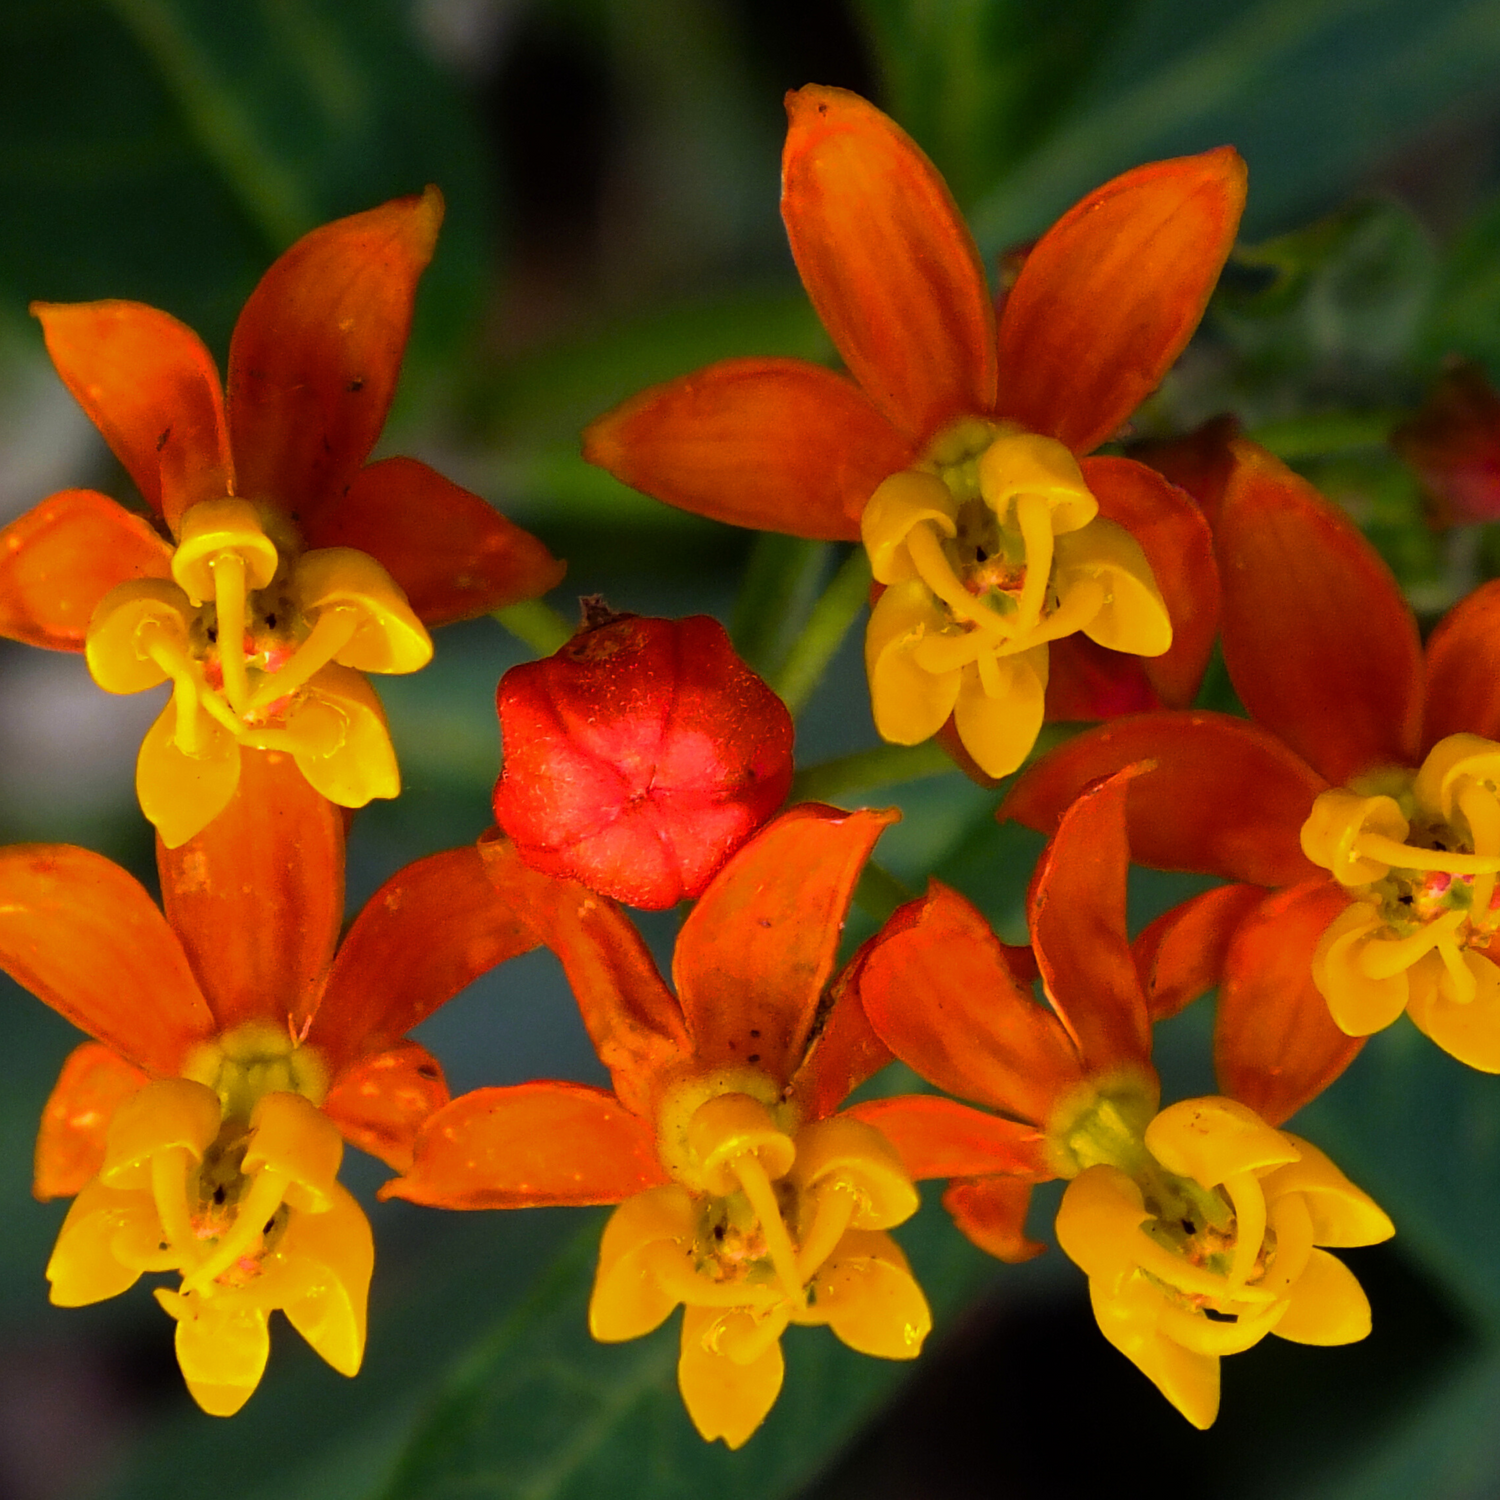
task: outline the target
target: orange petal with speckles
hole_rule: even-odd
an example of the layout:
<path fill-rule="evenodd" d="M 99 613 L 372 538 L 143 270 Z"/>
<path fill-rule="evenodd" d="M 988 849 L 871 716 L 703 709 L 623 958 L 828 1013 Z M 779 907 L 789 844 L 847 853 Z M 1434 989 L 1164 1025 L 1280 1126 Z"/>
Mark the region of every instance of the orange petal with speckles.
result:
<path fill-rule="evenodd" d="M 414 1165 L 408 1173 L 381 1188 L 380 1198 L 397 1197 L 437 1207 L 472 1209 L 616 1203 L 668 1180 L 656 1156 L 654 1127 L 629 1111 L 605 1091 L 573 1083 L 540 1081 L 507 1088 L 484 1088 L 459 1097 L 430 1119 L 416 1141 Z"/>

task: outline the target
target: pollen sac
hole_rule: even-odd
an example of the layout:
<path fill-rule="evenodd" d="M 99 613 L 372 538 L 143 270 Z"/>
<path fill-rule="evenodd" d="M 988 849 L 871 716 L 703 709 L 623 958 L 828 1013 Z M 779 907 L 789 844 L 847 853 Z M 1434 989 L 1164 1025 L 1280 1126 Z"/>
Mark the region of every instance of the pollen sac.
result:
<path fill-rule="evenodd" d="M 1337 1025 L 1350 1035 L 1367 1035 L 1391 1024 L 1404 1012 L 1441 1047 L 1472 1067 L 1500 1073 L 1500 971 L 1495 944 L 1500 928 L 1500 745 L 1475 735 L 1458 733 L 1438 742 L 1416 773 L 1398 773 L 1398 780 L 1378 795 L 1364 795 L 1359 789 L 1335 788 L 1320 794 L 1302 831 L 1303 850 L 1347 888 L 1351 903 L 1327 928 L 1314 951 L 1311 974 Z"/>
<path fill-rule="evenodd" d="M 1193 1425 L 1206 1429 L 1218 1415 L 1221 1356 L 1250 1348 L 1269 1332 L 1300 1343 L 1331 1345 L 1357 1341 L 1370 1331 L 1369 1301 L 1351 1272 L 1323 1248 L 1377 1243 L 1395 1232 L 1388 1217 L 1312 1144 L 1269 1126 L 1247 1107 L 1225 1097 L 1182 1101 L 1156 1115 L 1133 1150 L 1121 1150 L 1119 1165 L 1103 1162 L 1087 1167 L 1068 1184 L 1056 1221 L 1058 1242 L 1087 1275 L 1096 1320 L 1108 1340 L 1142 1370 Z"/>
<path fill-rule="evenodd" d="M 554 656 L 510 669 L 500 683 L 497 702 L 504 747 L 504 768 L 494 794 L 495 817 L 527 864 L 641 908 L 661 909 L 700 894 L 718 868 L 782 804 L 791 782 L 793 731 L 789 714 L 777 695 L 736 656 L 721 625 L 706 616 L 673 621 L 618 614 L 586 627 Z"/>
<path fill-rule="evenodd" d="M 768 1106 L 746 1093 L 716 1094 L 696 1108 L 685 1132 L 689 1154 L 676 1168 L 681 1180 L 637 1195 L 619 1206 L 605 1229 L 590 1310 L 590 1331 L 601 1341 L 620 1341 L 648 1333 L 684 1304 L 678 1382 L 687 1410 L 702 1436 L 737 1448 L 747 1441 L 774 1404 L 784 1378 L 779 1339 L 788 1324 L 826 1325 L 849 1347 L 880 1358 L 914 1359 L 932 1323 L 927 1303 L 896 1243 L 884 1230 L 905 1220 L 917 1207 L 917 1194 L 889 1143 L 871 1126 L 839 1115 L 787 1133 Z"/>
<path fill-rule="evenodd" d="M 74 1200 L 46 1270 L 54 1304 L 79 1307 L 127 1290 L 143 1272 L 175 1271 L 182 1277 L 178 1289 L 158 1288 L 155 1298 L 176 1322 L 176 1353 L 190 1393 L 209 1414 L 230 1415 L 244 1404 L 259 1382 L 269 1351 L 268 1315 L 279 1308 L 325 1360 L 346 1375 L 356 1374 L 362 1358 L 373 1243 L 363 1211 L 335 1178 L 343 1148 L 337 1129 L 307 1097 L 283 1090 L 263 1093 L 246 1116 L 225 1108 L 222 1094 L 198 1080 L 171 1078 L 149 1083 L 118 1105 L 108 1130 L 102 1169 Z"/>
<path fill-rule="evenodd" d="M 997 778 L 1015 770 L 1031 750 L 1043 721 L 1051 641 L 1081 632 L 1101 647 L 1140 656 L 1162 655 L 1173 639 L 1167 610 L 1140 545 L 1120 525 L 1098 515 L 1098 505 L 1069 449 L 1049 438 L 970 418 L 940 436 L 918 468 L 890 476 L 879 486 L 862 512 L 861 531 L 875 581 L 885 586 L 868 625 L 865 656 L 876 728 L 890 742 L 913 745 L 933 736 L 951 716 L 961 743 L 983 772 Z"/>

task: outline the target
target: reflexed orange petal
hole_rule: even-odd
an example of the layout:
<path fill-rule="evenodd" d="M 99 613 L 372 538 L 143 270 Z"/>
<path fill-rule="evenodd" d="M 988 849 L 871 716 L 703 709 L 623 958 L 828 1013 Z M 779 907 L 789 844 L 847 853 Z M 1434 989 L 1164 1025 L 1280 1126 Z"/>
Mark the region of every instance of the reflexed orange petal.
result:
<path fill-rule="evenodd" d="M 1243 439 L 1231 445 L 1236 464 L 1228 484 L 1216 535 L 1223 584 L 1222 643 L 1228 671 L 1247 710 L 1336 785 L 1377 764 L 1415 764 L 1421 729 L 1423 662 L 1415 622 L 1388 567 L 1345 515 L 1266 451 Z"/>
<path fill-rule="evenodd" d="M 1122 769 L 1105 782 L 1083 793 L 1061 818 L 1058 829 L 1036 865 L 1028 898 L 1028 925 L 1046 993 L 1077 1045 L 1086 1071 L 1099 1075 L 1132 1065 L 1150 1070 L 1151 1034 L 1144 995 L 1132 960 L 1126 929 L 1126 880 L 1131 856 L 1126 837 L 1126 799 L 1131 782 L 1152 770 L 1135 764 Z"/>
<path fill-rule="evenodd" d="M 1432 633 L 1427 644 L 1427 710 L 1422 743 L 1422 754 L 1451 733 L 1468 732 L 1500 740 L 1500 580 L 1492 580 L 1476 589 L 1447 613 Z"/>
<path fill-rule="evenodd" d="M 669 1179 L 657 1159 L 654 1127 L 629 1111 L 610 1093 L 578 1084 L 542 1081 L 505 1088 L 480 1089 L 459 1097 L 429 1120 L 417 1139 L 414 1165 L 406 1175 L 382 1186 L 379 1196 L 456 1209 L 505 1208 L 616 1203 Z"/>
<path fill-rule="evenodd" d="M 493 830 L 478 843 L 488 876 L 502 897 L 560 958 L 589 1034 L 602 1063 L 609 1069 L 619 1098 L 642 1117 L 653 1116 L 655 1089 L 667 1073 L 680 1066 L 691 1050 L 681 1008 L 665 985 L 639 932 L 616 904 L 577 883 L 532 872 L 520 859 L 511 842 Z"/>
<path fill-rule="evenodd" d="M 1261 887 L 1244 884 L 1232 884 L 1214 888 L 1179 904 L 1145 927 L 1131 946 L 1153 1023 L 1171 1017 L 1218 984 L 1229 945 L 1241 920 L 1257 907 L 1265 894 Z"/>
<path fill-rule="evenodd" d="M 996 375 L 994 313 L 977 248 L 940 174 L 903 130 L 868 102 L 843 90 L 812 85 L 786 95 L 789 129 L 784 152 L 782 209 L 791 249 L 810 298 L 851 374 L 898 429 L 921 441 L 958 416 L 987 413 L 993 405 Z"/>
<path fill-rule="evenodd" d="M 865 953 L 877 939 L 871 938 L 833 983 L 831 1003 L 802 1063 L 789 1084 L 789 1098 L 797 1103 L 805 1120 L 816 1120 L 833 1113 L 853 1090 L 893 1060 L 893 1054 L 873 1029 L 858 999 L 857 974 Z"/>
<path fill-rule="evenodd" d="M 42 322 L 47 349 L 62 379 L 128 472 L 145 500 L 175 528 L 183 510 L 192 503 L 236 492 L 218 372 L 213 359 L 197 334 L 169 314 L 135 302 L 111 300 L 77 304 L 32 303 L 31 312 Z"/>
<path fill-rule="evenodd" d="M 925 897 L 900 909 L 870 947 L 858 977 L 859 995 L 873 1027 L 894 1053 L 928 1081 L 949 1092 L 1032 1122 L 1044 1122 L 1058 1098 L 1082 1079 L 1077 1055 L 1059 1023 L 1011 973 L 1005 950 L 979 912 L 959 894 L 933 880 Z"/>
<path fill-rule="evenodd" d="M 30 844 L 0 849 L 0 967 L 54 1010 L 134 1064 L 158 1075 L 175 1073 L 189 1049 L 214 1031 L 214 1021 L 176 937 L 146 891 L 131 875 L 101 856 L 73 846 Z"/>
<path fill-rule="evenodd" d="M 423 194 L 395 199 L 377 208 L 319 227 L 301 238 L 270 267 L 247 302 L 236 325 L 230 349 L 227 404 L 240 495 L 268 501 L 295 515 L 316 516 L 319 504 L 336 502 L 368 455 L 386 420 L 408 334 L 417 280 L 432 255 L 443 211 L 442 195 L 431 186 Z"/>
<path fill-rule="evenodd" d="M 998 335 L 1001 378 L 996 414 L 1064 442 L 1077 453 L 1087 453 L 1109 438 L 1156 387 L 1195 330 L 1233 242 L 1245 196 L 1245 163 L 1225 146 L 1199 155 L 1143 165 L 1108 182 L 1070 209 L 1032 249 L 1006 301 Z"/>
<path fill-rule="evenodd" d="M 1172 645 L 1164 655 L 1142 659 L 1144 675 L 1166 707 L 1187 708 L 1197 695 L 1217 634 L 1220 603 L 1219 575 L 1213 552 L 1213 538 L 1203 514 L 1191 497 L 1142 464 L 1130 459 L 1105 457 L 1082 460 L 1081 468 L 1089 488 L 1099 502 L 1100 514 L 1124 526 L 1142 547 L 1166 606 L 1172 624 Z"/>
<path fill-rule="evenodd" d="M 1052 1176 L 1047 1166 L 1045 1137 L 1033 1126 L 1005 1119 L 932 1094 L 888 1097 L 854 1105 L 847 1113 L 878 1129 L 897 1151 L 907 1174 L 915 1180 L 988 1175 L 994 1173 L 1016 1174 L 1039 1180 Z"/>
<path fill-rule="evenodd" d="M 900 816 L 893 810 L 865 810 L 849 813 L 817 804 L 802 804 L 780 815 L 737 851 L 708 885 L 680 929 L 673 960 L 674 983 L 693 1042 L 695 1062 L 709 1068 L 751 1064 L 785 1084 L 800 1065 L 813 1021 L 833 970 L 846 911 L 865 861 L 883 829 Z"/>
<path fill-rule="evenodd" d="M 91 614 L 105 595 L 117 585 L 136 578 L 169 576 L 171 548 L 142 517 L 136 516 L 105 495 L 89 490 L 67 490 L 52 495 L 0 531 L 0 635 L 32 645 L 57 650 L 82 651 Z"/>
<path fill-rule="evenodd" d="M 994 1175 L 954 1180 L 943 1194 L 943 1205 L 965 1236 L 980 1249 L 1006 1263 L 1021 1263 L 1034 1257 L 1047 1248 L 1042 1243 L 1028 1239 L 1024 1231 L 1032 1189 L 1032 1181 L 1012 1176 Z"/>
<path fill-rule="evenodd" d="M 790 359 L 726 360 L 679 379 L 647 389 L 590 424 L 584 434 L 584 457 L 634 488 L 681 509 L 732 524 L 818 539 L 858 540 L 860 512 L 881 481 L 910 462 L 914 444 L 900 436 L 863 393 L 847 379 L 817 365 Z"/>
<path fill-rule="evenodd" d="M 343 822 L 338 810 L 310 787 L 290 757 L 276 752 L 243 750 L 238 786 L 224 811 L 196 835 L 173 850 L 157 844 L 163 906 L 222 1029 L 256 1018 L 300 1036 L 311 1012 L 333 951 L 343 914 Z"/>
<path fill-rule="evenodd" d="M 364 1058 L 341 1073 L 321 1107 L 324 1113 L 336 1124 L 346 1140 L 401 1172 L 411 1168 L 416 1135 L 427 1118 L 449 1102 L 450 1096 L 440 1064 L 424 1047 L 409 1041 Z"/>
<path fill-rule="evenodd" d="M 1222 505 L 1224 493 L 1235 464 L 1230 445 L 1240 434 L 1240 424 L 1234 416 L 1225 414 L 1211 419 L 1192 431 L 1177 438 L 1132 444 L 1129 451 L 1132 457 L 1163 474 L 1170 482 L 1187 492 L 1203 511 L 1211 527 L 1216 526 Z"/>
<path fill-rule="evenodd" d="M 1048 722 L 1088 722 L 1148 711 L 1161 707 L 1160 697 L 1150 684 L 1145 671 L 1146 660 L 1102 647 L 1080 632 L 1049 644 L 1045 717 Z"/>
<path fill-rule="evenodd" d="M 1293 883 L 1313 877 L 1318 869 L 1300 852 L 1299 831 L 1325 782 L 1274 737 L 1257 726 L 1223 714 L 1195 711 L 1151 714 L 1119 719 L 1065 742 L 1020 776 L 998 811 L 1001 819 L 1013 818 L 1045 833 L 1054 832 L 1064 811 L 1089 783 L 1136 761 L 1153 760 L 1157 769 L 1132 783 L 1127 805 L 1131 851 L 1137 862 L 1160 868 L 1196 871 L 1269 886 Z"/>
<path fill-rule="evenodd" d="M 397 457 L 361 469 L 340 504 L 320 507 L 304 526 L 310 547 L 348 546 L 375 556 L 403 589 L 415 613 L 430 627 L 470 618 L 546 593 L 561 581 L 565 568 L 538 539 L 505 518 L 487 503 L 414 459 Z"/>
<path fill-rule="evenodd" d="M 76 1048 L 68 1057 L 44 1109 L 36 1144 L 33 1193 L 41 1201 L 78 1194 L 99 1171 L 104 1159 L 106 1132 L 118 1105 L 149 1082 L 148 1075 L 102 1044 L 87 1041 Z"/>
<path fill-rule="evenodd" d="M 322 1049 L 334 1068 L 361 1053 L 388 1047 L 477 977 L 502 962 L 536 947 L 541 942 L 496 888 L 476 847 L 470 845 L 436 854 L 407 865 L 381 887 L 359 913 L 340 946 L 308 1034 L 308 1042 Z"/>
<path fill-rule="evenodd" d="M 1334 1023 L 1311 977 L 1312 954 L 1327 926 L 1348 906 L 1349 896 L 1337 883 L 1325 877 L 1266 897 L 1259 907 L 1242 921 L 1230 945 L 1218 997 L 1215 1048 L 1216 1071 L 1223 1091 L 1251 1107 L 1272 1126 L 1282 1123 L 1334 1081 L 1360 1050 L 1366 1038 L 1346 1036 Z"/>

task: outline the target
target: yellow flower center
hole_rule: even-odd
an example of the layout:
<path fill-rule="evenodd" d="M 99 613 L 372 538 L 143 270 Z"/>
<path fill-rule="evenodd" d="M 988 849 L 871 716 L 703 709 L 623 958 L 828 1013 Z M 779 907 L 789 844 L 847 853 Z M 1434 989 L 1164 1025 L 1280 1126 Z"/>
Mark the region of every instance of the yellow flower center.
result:
<path fill-rule="evenodd" d="M 369 1226 L 360 1208 L 336 1180 L 343 1146 L 338 1130 L 298 1085 L 322 1095 L 326 1073 L 317 1056 L 289 1045 L 262 1046 L 267 1029 L 251 1025 L 228 1035 L 194 1062 L 199 1076 L 156 1080 L 122 1103 L 110 1122 L 102 1171 L 76 1198 L 61 1231 L 47 1271 L 55 1304 L 81 1305 L 119 1294 L 145 1272 L 175 1271 L 182 1277 L 178 1290 L 157 1289 L 156 1298 L 177 1323 L 177 1355 L 190 1391 L 207 1411 L 227 1416 L 244 1403 L 260 1380 L 269 1348 L 267 1316 L 278 1307 L 334 1367 L 353 1375 L 363 1355 L 365 1301 L 373 1258 Z"/>
<path fill-rule="evenodd" d="M 407 673 L 426 665 L 432 642 L 398 586 L 378 561 L 352 548 L 303 549 L 289 523 L 276 512 L 237 497 L 196 504 L 183 518 L 181 541 L 172 558 L 173 580 L 138 580 L 114 588 L 97 608 L 86 633 L 86 660 L 97 683 L 110 692 L 131 693 L 171 680 L 173 699 L 144 744 L 137 779 L 143 808 L 171 846 L 183 841 L 215 815 L 234 789 L 240 746 L 291 753 L 316 789 L 343 806 L 361 806 L 373 796 L 394 796 L 399 784 L 381 709 L 359 672 Z"/>
<path fill-rule="evenodd" d="M 1094 1139 L 1118 1159 L 1086 1166 L 1066 1189 L 1056 1223 L 1060 1246 L 1089 1276 L 1092 1303 L 1101 1329 L 1196 1426 L 1208 1426 L 1218 1408 L 1218 1356 L 1247 1349 L 1271 1331 L 1308 1343 L 1340 1343 L 1363 1337 L 1369 1327 L 1369 1307 L 1353 1277 L 1315 1244 L 1369 1244 L 1393 1232 L 1385 1215 L 1311 1146 L 1271 1127 L 1245 1106 L 1223 1097 L 1183 1101 L 1156 1115 L 1133 1142 L 1107 1128 Z"/>
<path fill-rule="evenodd" d="M 862 534 L 875 580 L 887 587 L 873 610 L 865 647 L 874 715 L 882 736 L 897 743 L 916 743 L 931 736 L 953 713 L 961 741 L 986 773 L 998 776 L 1015 769 L 1033 746 L 1042 721 L 1048 666 L 1047 643 L 1081 631 L 1110 649 L 1157 656 L 1171 646 L 1171 624 L 1146 558 L 1129 532 L 1101 516 L 1072 453 L 1057 441 L 996 423 L 967 419 L 940 436 L 921 463 L 882 482 L 862 514 Z"/>
<path fill-rule="evenodd" d="M 687 1114 L 682 1153 L 664 1129 L 664 1158 L 679 1181 L 638 1195 L 619 1206 L 605 1231 L 590 1312 L 593 1336 L 608 1341 L 637 1337 L 660 1324 L 680 1302 L 686 1306 L 679 1380 L 688 1409 L 703 1435 L 740 1446 L 768 1412 L 781 1383 L 780 1336 L 790 1322 L 826 1325 L 855 1349 L 889 1358 L 915 1358 L 930 1327 L 930 1313 L 898 1247 L 884 1231 L 910 1217 L 919 1197 L 891 1147 L 875 1129 L 841 1116 L 787 1128 L 761 1097 L 734 1091 L 713 1094 Z"/>
<path fill-rule="evenodd" d="M 1466 1055 L 1476 1042 L 1500 1065 L 1500 1023 L 1500 971 L 1488 955 L 1500 926 L 1500 795 L 1500 744 L 1462 733 L 1436 744 L 1417 773 L 1390 771 L 1319 795 L 1301 832 L 1302 850 L 1346 887 L 1354 900 L 1325 933 L 1314 956 L 1313 975 L 1339 1027 L 1356 1036 L 1383 1028 L 1410 1006 L 1414 1020 L 1444 1045 L 1481 1067 L 1489 1064 Z M 1455 1027 L 1468 1034 L 1480 1026 L 1489 1037 L 1446 1038 Z M 1470 1008 L 1469 1015 L 1457 1016 L 1452 1007 Z"/>

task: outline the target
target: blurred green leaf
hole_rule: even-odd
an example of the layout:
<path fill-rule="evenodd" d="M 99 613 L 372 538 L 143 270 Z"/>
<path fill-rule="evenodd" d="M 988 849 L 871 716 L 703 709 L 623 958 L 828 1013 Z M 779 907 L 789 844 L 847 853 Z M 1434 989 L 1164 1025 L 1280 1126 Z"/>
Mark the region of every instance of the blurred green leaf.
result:
<path fill-rule="evenodd" d="M 330 0 L 253 0 L 227 7 L 212 0 L 38 0 L 6 6 L 0 24 L 0 175 L 7 197 L 7 233 L 0 251 L 0 281 L 13 297 L 72 301 L 119 295 L 166 306 L 222 347 L 239 305 L 272 256 L 317 223 L 438 182 L 448 196 L 450 210 L 442 248 L 427 281 L 422 337 L 446 346 L 470 327 L 491 239 L 481 143 L 461 97 L 417 47 L 408 9 L 392 0 L 371 0 L 356 7 Z"/>
<path fill-rule="evenodd" d="M 1491 380 L 1500 380 L 1500 199 L 1494 199 L 1474 217 L 1443 256 L 1431 317 L 1423 332 L 1421 351 L 1433 364 L 1452 353 L 1467 356 L 1487 365 Z"/>
<path fill-rule="evenodd" d="M 1500 1471 L 1500 1434 L 1493 1417 L 1500 1400 L 1500 1353 L 1490 1351 L 1447 1370 L 1413 1412 L 1366 1445 L 1332 1476 L 1303 1492 L 1306 1500 L 1409 1500 L 1415 1496 L 1440 1496 L 1444 1500 L 1487 1500 L 1495 1494 Z"/>
<path fill-rule="evenodd" d="M 833 348 L 802 291 L 783 288 L 741 289 L 717 298 L 670 305 L 593 331 L 588 335 L 514 359 L 502 367 L 480 371 L 467 403 L 475 423 L 490 440 L 527 449 L 564 441 L 575 452 L 579 428 L 640 389 L 691 372 L 713 361 L 733 357 L 781 355 L 825 362 Z"/>
<path fill-rule="evenodd" d="M 875 48 L 886 86 L 888 106 L 943 172 L 959 204 L 968 205 L 1042 140 L 1067 113 L 1089 69 L 1130 18 L 1139 0 L 1078 0 L 1061 6 L 1053 0 L 857 0 L 856 7 Z"/>
<path fill-rule="evenodd" d="M 975 208 L 976 233 L 987 254 L 1031 237 L 1088 189 L 1137 162 L 1233 143 L 1252 168 L 1248 228 L 1259 235 L 1344 195 L 1349 182 L 1413 138 L 1438 114 L 1450 119 L 1486 108 L 1500 61 L 1500 0 L 1432 0 L 1418 7 L 1405 0 L 1224 0 L 1210 7 L 1197 0 L 1145 0 L 1080 95 L 1073 113 L 1017 168 L 990 189 Z"/>
<path fill-rule="evenodd" d="M 1269 284 L 1249 292 L 1227 282 L 1214 301 L 1214 320 L 1248 365 L 1251 378 L 1294 378 L 1303 389 L 1336 389 L 1347 400 L 1360 394 L 1360 388 L 1405 363 L 1432 298 L 1436 275 L 1436 253 L 1429 236 L 1408 209 L 1388 199 L 1368 199 L 1351 204 L 1305 228 L 1235 251 L 1235 265 L 1272 274 Z"/>
<path fill-rule="evenodd" d="M 823 1329 L 790 1329 L 784 1341 L 788 1369 L 782 1395 L 762 1429 L 737 1454 L 701 1440 L 684 1413 L 675 1380 L 679 1319 L 645 1339 L 611 1347 L 592 1343 L 586 1329 L 586 1309 L 598 1230 L 581 1235 L 517 1310 L 477 1344 L 419 1426 L 379 1500 L 570 1500 L 615 1499 L 770 1500 L 794 1494 L 846 1441 L 909 1367 L 856 1354 Z M 897 1233 L 939 1317 L 963 1303 L 984 1281 L 994 1264 L 962 1239 L 934 1201 Z"/>

